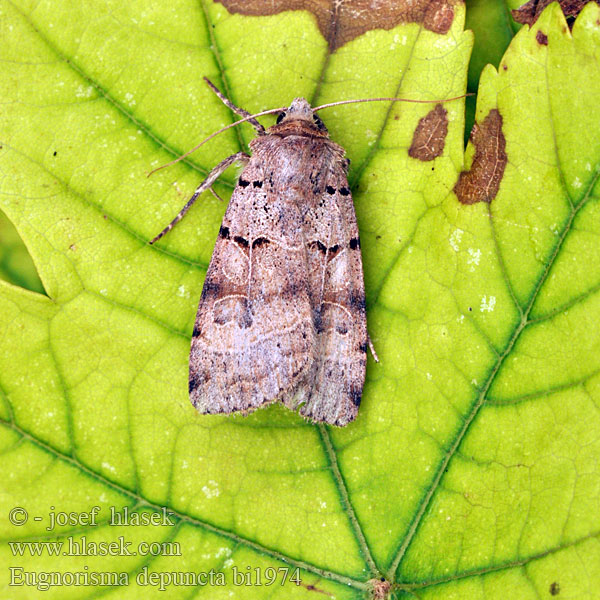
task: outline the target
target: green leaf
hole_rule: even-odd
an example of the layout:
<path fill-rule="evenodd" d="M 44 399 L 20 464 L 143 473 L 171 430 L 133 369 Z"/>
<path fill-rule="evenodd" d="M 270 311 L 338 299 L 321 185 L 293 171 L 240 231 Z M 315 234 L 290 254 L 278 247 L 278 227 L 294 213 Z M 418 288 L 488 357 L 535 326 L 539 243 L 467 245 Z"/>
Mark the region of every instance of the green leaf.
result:
<path fill-rule="evenodd" d="M 225 206 L 207 194 L 163 241 L 152 247 L 146 243 L 171 220 L 210 168 L 253 138 L 251 127 L 225 133 L 188 159 L 147 179 L 147 171 L 174 158 L 234 118 L 201 81 L 207 75 L 238 105 L 252 111 L 282 106 L 301 94 L 314 104 L 348 98 L 398 95 L 421 99 L 443 99 L 464 93 L 472 35 L 463 31 L 464 9 L 457 5 L 451 31 L 441 36 L 415 24 L 370 31 L 331 53 L 309 12 L 290 11 L 269 17 L 230 15 L 220 4 L 183 2 L 168 7 L 143 3 L 3 2 L 0 6 L 3 107 L 0 135 L 0 206 L 17 228 L 39 272 L 47 297 L 0 282 L 0 505 L 2 540 L 3 598 L 165 597 L 148 573 L 160 574 L 169 598 L 273 598 L 368 597 L 371 578 L 387 578 L 396 597 L 463 598 L 596 597 L 599 568 L 600 344 L 599 176 L 600 8 L 591 2 L 570 33 L 556 4 L 548 8 L 531 32 L 526 26 L 514 37 L 498 71 L 486 67 L 480 82 L 477 122 L 498 109 L 508 158 L 498 193 L 490 202 L 463 206 L 452 191 L 460 171 L 474 159 L 472 146 L 463 157 L 463 109 L 460 101 L 445 103 L 449 122 L 443 155 L 428 163 L 408 156 L 414 130 L 430 105 L 376 103 L 338 107 L 322 113 L 333 139 L 345 147 L 352 164 L 350 177 L 362 238 L 370 332 L 382 362 L 370 363 L 358 421 L 342 429 L 315 426 L 277 405 L 244 417 L 198 416 L 186 397 L 189 340 L 202 282 Z M 124 573 L 130 584 L 115 588 L 92 581 L 65 579 L 43 592 L 43 573 L 96 573 Z M 174 524 L 110 525 L 110 507 L 160 519 L 165 506 Z M 268 567 L 298 569 L 303 585 L 264 585 Z M 170 580 L 177 573 L 211 573 L 223 575 L 225 586 Z M 29 556 L 31 548 L 15 542 L 63 542 L 59 555 Z M 90 556 L 90 543 L 117 542 L 113 554 Z M 236 174 L 228 173 L 217 191 L 228 198 Z M 52 530 L 49 513 L 74 513 Z M 87 555 L 68 555 L 69 543 L 85 543 Z M 149 555 L 139 544 L 166 543 Z M 536 41 L 538 29 L 548 37 L 547 46 Z M 99 507 L 95 525 L 88 523 L 94 506 Z"/>

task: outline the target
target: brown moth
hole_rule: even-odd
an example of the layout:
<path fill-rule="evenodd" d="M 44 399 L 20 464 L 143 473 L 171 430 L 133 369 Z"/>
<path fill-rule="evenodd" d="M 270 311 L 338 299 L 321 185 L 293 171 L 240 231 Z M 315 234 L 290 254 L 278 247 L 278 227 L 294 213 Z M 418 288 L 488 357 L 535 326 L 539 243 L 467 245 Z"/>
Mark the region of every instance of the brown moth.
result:
<path fill-rule="evenodd" d="M 227 158 L 214 168 L 172 223 L 150 242 L 155 243 L 181 219 L 201 192 L 208 190 L 223 171 L 235 162 L 245 164 L 223 218 L 202 291 L 193 332 L 189 365 L 189 390 L 191 402 L 200 413 L 248 413 L 277 400 L 312 421 L 344 426 L 356 418 L 364 384 L 369 340 L 367 332 L 364 283 L 358 229 L 347 174 L 349 162 L 342 147 L 330 140 L 325 126 L 305 99 L 297 97 L 287 109 L 277 109 L 253 115 L 233 105 L 206 79 L 221 101 L 255 127 L 258 135 L 249 145 L 252 155 L 240 152 Z M 253 117 L 282 110 L 275 125 L 266 130 Z"/>
<path fill-rule="evenodd" d="M 365 299 L 358 230 L 346 174 L 348 165 L 342 148 L 328 139 L 327 131 L 306 100 L 297 97 L 275 125 L 249 143 L 252 154 L 240 176 L 223 220 L 203 288 L 192 339 L 189 387 L 192 403 L 202 413 L 248 412 L 277 399 L 310 419 L 344 426 L 356 417 L 365 377 L 367 342 Z"/>

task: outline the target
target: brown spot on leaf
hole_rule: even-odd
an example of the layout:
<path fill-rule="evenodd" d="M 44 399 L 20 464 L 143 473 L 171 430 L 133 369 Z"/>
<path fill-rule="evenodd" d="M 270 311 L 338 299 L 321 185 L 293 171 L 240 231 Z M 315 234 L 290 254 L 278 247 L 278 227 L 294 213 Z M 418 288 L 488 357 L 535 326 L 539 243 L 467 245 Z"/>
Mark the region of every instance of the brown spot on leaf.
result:
<path fill-rule="evenodd" d="M 272 15 L 291 10 L 307 10 L 315 16 L 319 29 L 329 44 L 330 50 L 334 51 L 350 41 L 368 31 L 375 29 L 389 30 L 402 23 L 421 23 L 424 28 L 439 34 L 448 33 L 454 18 L 454 6 L 458 0 L 268 0 L 218 0 L 231 13 L 256 16 Z"/>
<path fill-rule="evenodd" d="M 475 123 L 471 132 L 470 140 L 475 147 L 475 153 L 470 170 L 461 173 L 453 190 L 462 204 L 472 204 L 478 202 L 491 202 L 497 194 L 507 161 L 507 156 L 505 150 L 506 143 L 502 130 L 502 117 L 497 109 L 492 109 L 481 124 Z"/>
<path fill-rule="evenodd" d="M 555 0 L 530 0 L 519 8 L 511 11 L 514 20 L 519 23 L 533 25 L 545 8 Z M 597 0 L 558 0 L 564 14 L 566 18 L 573 19 L 579 14 L 585 5 L 591 1 L 595 1 L 600 4 Z"/>
<path fill-rule="evenodd" d="M 538 44 L 547 46 L 548 44 L 548 38 L 546 34 L 545 34 L 540 30 L 538 30 L 536 34 L 536 40 Z"/>
<path fill-rule="evenodd" d="M 447 111 L 443 108 L 441 104 L 437 104 L 425 117 L 421 118 L 414 132 L 412 143 L 408 152 L 410 157 L 423 161 L 430 161 L 441 155 L 443 151 L 448 130 L 448 124 Z"/>
<path fill-rule="evenodd" d="M 299 585 L 303 587 L 309 591 L 311 591 L 325 595 L 334 598 L 334 595 L 326 591 L 315 586 L 317 585 L 311 584 L 306 584 L 300 580 Z"/>
<path fill-rule="evenodd" d="M 560 592 L 560 586 L 558 582 L 552 582 L 550 586 L 549 591 L 552 596 L 557 596 Z"/>

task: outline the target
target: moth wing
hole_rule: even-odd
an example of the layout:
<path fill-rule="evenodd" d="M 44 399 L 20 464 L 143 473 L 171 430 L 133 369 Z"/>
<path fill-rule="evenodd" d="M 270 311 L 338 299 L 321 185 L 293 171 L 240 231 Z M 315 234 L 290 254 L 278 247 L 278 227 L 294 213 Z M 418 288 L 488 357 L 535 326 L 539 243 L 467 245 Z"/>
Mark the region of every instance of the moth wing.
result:
<path fill-rule="evenodd" d="M 308 286 L 308 275 L 300 212 L 296 204 L 276 194 L 270 181 L 263 176 L 264 159 L 256 152 L 240 177 L 225 215 L 206 276 L 193 333 L 190 357 L 189 391 L 192 402 L 200 413 L 249 412 L 282 396 L 286 390 L 294 387 L 311 368 L 315 335 Z"/>
<path fill-rule="evenodd" d="M 342 426 L 355 419 L 361 399 L 366 370 L 367 332 L 364 285 L 358 226 L 343 163 L 341 157 L 332 162 L 323 195 L 315 199 L 304 219 L 304 234 L 307 246 L 311 300 L 316 334 L 314 363 L 304 385 L 299 387 L 295 396 L 288 394 L 283 400 L 291 409 L 300 405 L 300 413 L 312 420 Z"/>

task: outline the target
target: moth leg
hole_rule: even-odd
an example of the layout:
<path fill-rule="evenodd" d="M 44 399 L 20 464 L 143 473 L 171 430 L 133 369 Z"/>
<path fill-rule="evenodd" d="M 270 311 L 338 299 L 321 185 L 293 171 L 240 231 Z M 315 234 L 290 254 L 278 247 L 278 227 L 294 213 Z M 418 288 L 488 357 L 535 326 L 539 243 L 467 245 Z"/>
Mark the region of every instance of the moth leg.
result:
<path fill-rule="evenodd" d="M 367 337 L 370 351 L 375 361 L 375 362 L 379 363 L 380 361 L 376 352 L 372 341 L 369 335 Z"/>
<path fill-rule="evenodd" d="M 224 202 L 224 201 L 216 192 L 212 186 L 209 189 L 209 190 L 216 199 L 222 202 Z"/>
<path fill-rule="evenodd" d="M 228 157 L 222 161 L 212 169 L 204 181 L 198 186 L 193 195 L 170 224 L 148 243 L 153 244 L 161 238 L 173 228 L 183 217 L 201 193 L 211 188 L 213 184 L 224 171 L 235 162 L 239 162 L 246 164 L 250 160 L 250 156 L 242 151 Z"/>
<path fill-rule="evenodd" d="M 235 113 L 245 118 L 251 116 L 251 113 L 234 105 L 227 97 L 223 95 L 220 91 L 208 78 L 204 77 L 205 81 L 211 89 L 227 107 Z M 255 129 L 258 135 L 265 135 L 265 129 L 254 117 L 247 120 Z"/>

